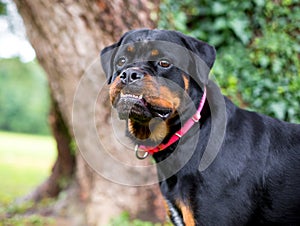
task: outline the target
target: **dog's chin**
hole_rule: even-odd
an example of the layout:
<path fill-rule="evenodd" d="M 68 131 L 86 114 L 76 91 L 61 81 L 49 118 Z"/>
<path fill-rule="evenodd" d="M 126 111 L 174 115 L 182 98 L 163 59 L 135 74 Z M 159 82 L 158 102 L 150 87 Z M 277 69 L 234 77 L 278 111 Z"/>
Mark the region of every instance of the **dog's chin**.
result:
<path fill-rule="evenodd" d="M 154 118 L 159 118 L 163 120 L 164 120 L 168 119 L 171 115 L 172 111 L 172 109 L 170 109 L 158 106 L 153 106 L 149 103 L 143 98 L 139 96 L 130 95 L 126 95 L 126 96 L 121 97 L 116 105 L 116 108 L 118 112 L 119 118 L 122 120 L 126 120 L 130 119 L 132 121 L 142 124 L 147 124 Z"/>
<path fill-rule="evenodd" d="M 115 106 L 117 109 L 119 116 L 120 120 L 126 120 L 128 127 L 128 135 L 135 143 L 150 146 L 155 146 L 162 142 L 168 132 L 168 127 L 166 121 L 170 118 L 172 113 L 172 109 L 165 108 L 158 106 L 153 106 L 144 99 L 138 96 L 130 95 L 132 96 L 127 95 L 119 98 L 118 102 Z"/>

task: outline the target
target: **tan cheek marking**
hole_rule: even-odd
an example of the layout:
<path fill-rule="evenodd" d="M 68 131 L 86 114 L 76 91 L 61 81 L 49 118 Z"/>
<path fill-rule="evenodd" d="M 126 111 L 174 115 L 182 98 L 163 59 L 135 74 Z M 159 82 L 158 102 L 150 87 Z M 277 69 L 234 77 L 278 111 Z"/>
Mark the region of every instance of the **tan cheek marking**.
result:
<path fill-rule="evenodd" d="M 176 97 L 173 99 L 174 104 L 174 108 L 177 109 L 179 108 L 180 102 L 180 98 Z"/>
<path fill-rule="evenodd" d="M 184 74 L 182 75 L 185 87 L 185 91 L 187 91 L 189 88 L 189 81 L 186 75 Z"/>
<path fill-rule="evenodd" d="M 194 226 L 196 225 L 194 217 L 192 212 L 189 207 L 182 202 L 179 202 L 178 205 L 179 209 L 181 210 L 184 222 L 186 226 Z"/>
<path fill-rule="evenodd" d="M 178 109 L 178 108 L 180 104 L 180 98 L 173 94 L 169 89 L 169 88 L 163 86 L 161 87 L 160 88 L 160 93 L 163 98 L 165 98 L 162 100 L 167 100 L 171 104 L 173 105 L 169 108 L 177 109 Z"/>
<path fill-rule="evenodd" d="M 113 103 L 116 96 L 117 96 L 118 92 L 120 92 L 120 88 L 118 88 L 118 86 L 120 83 L 120 77 L 118 76 L 110 86 L 109 90 L 110 102 Z"/>
<path fill-rule="evenodd" d="M 144 92 L 146 99 L 150 104 L 167 108 L 171 108 L 171 110 L 174 106 L 173 102 L 172 104 L 174 98 L 171 93 L 167 87 L 161 86 L 160 85 L 159 90 L 156 89 L 157 85 L 155 81 L 152 76 L 148 76 L 146 75 L 143 80 L 144 80 Z"/>
<path fill-rule="evenodd" d="M 157 49 L 153 49 L 151 52 L 151 56 L 158 56 L 159 55 L 159 51 Z"/>
<path fill-rule="evenodd" d="M 173 103 L 168 100 L 160 98 L 157 98 L 149 100 L 149 102 L 151 105 L 165 107 L 163 108 L 168 108 L 172 109 L 173 107 Z"/>

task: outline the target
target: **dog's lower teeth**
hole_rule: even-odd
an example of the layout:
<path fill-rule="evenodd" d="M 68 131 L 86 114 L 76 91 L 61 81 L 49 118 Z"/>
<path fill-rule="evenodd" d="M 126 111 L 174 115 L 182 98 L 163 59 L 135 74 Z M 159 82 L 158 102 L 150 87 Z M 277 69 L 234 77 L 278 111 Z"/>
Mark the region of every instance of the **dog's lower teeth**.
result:
<path fill-rule="evenodd" d="M 163 114 L 161 114 L 157 113 L 159 117 L 163 118 L 167 118 L 169 115 L 169 113 Z"/>

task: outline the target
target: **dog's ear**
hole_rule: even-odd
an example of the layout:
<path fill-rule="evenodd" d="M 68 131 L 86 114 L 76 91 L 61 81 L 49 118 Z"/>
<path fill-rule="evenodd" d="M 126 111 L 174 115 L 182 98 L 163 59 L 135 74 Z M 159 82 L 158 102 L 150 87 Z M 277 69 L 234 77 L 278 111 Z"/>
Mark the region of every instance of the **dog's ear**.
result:
<path fill-rule="evenodd" d="M 113 64 L 115 56 L 119 46 L 121 45 L 124 38 L 133 32 L 134 32 L 134 30 L 126 32 L 122 37 L 121 37 L 119 41 L 111 45 L 106 47 L 102 50 L 100 54 L 101 62 L 102 67 L 106 75 L 107 79 L 107 83 L 109 84 L 112 82 L 114 66 Z"/>
<path fill-rule="evenodd" d="M 106 47 L 101 51 L 100 56 L 101 60 L 101 64 L 105 74 L 106 74 L 107 79 L 107 83 L 110 84 L 112 82 L 113 72 L 113 62 L 114 56 L 116 52 L 116 48 L 119 46 L 119 42 Z"/>
<path fill-rule="evenodd" d="M 204 84 L 207 84 L 208 80 L 208 75 L 215 61 L 216 55 L 216 51 L 214 47 L 204 42 L 192 37 L 184 35 L 184 34 L 178 32 L 179 35 L 186 48 L 190 50 L 192 54 L 192 58 L 194 62 L 194 66 L 192 66 L 196 68 L 190 68 L 190 70 L 196 77 L 195 79 L 199 81 Z M 197 59 L 198 57 L 202 60 Z"/>
<path fill-rule="evenodd" d="M 207 66 L 211 69 L 215 61 L 216 55 L 216 51 L 214 47 L 205 42 L 189 36 L 183 34 L 179 32 L 177 32 L 181 38 L 182 41 L 188 49 L 201 58 L 201 60 L 205 62 Z"/>
<path fill-rule="evenodd" d="M 199 61 L 196 61 L 196 76 L 200 81 L 202 83 L 207 86 L 209 79 L 209 75 L 211 68 L 212 68 L 216 58 L 216 51 L 214 47 L 202 41 L 193 38 L 189 38 L 191 39 L 190 43 L 192 50 L 193 53 L 200 57 L 202 61 L 204 61 L 208 68 L 202 63 L 202 65 Z"/>
<path fill-rule="evenodd" d="M 215 61 L 216 55 L 216 51 L 214 47 L 204 42 L 191 37 L 189 37 L 190 41 L 189 42 L 191 50 L 203 60 L 210 69 L 211 69 Z"/>

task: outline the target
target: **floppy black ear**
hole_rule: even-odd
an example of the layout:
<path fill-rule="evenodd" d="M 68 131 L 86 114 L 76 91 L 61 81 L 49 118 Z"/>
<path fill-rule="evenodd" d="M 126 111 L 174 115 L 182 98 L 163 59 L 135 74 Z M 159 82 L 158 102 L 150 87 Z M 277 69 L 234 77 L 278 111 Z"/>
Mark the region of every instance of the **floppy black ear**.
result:
<path fill-rule="evenodd" d="M 114 56 L 116 52 L 116 48 L 119 46 L 119 42 L 107 47 L 106 47 L 102 50 L 100 54 L 101 62 L 102 67 L 106 75 L 107 79 L 107 83 L 110 84 L 112 79 L 113 73 L 113 62 Z"/>
<path fill-rule="evenodd" d="M 196 81 L 200 82 L 203 84 L 207 84 L 208 82 L 208 76 L 211 68 L 212 68 L 215 61 L 216 55 L 216 51 L 214 47 L 208 44 L 207 43 L 192 37 L 179 33 L 179 35 L 186 48 L 188 48 L 192 53 L 192 58 L 194 62 L 193 68 L 190 68 L 190 71 L 194 73 L 193 74 L 195 77 Z M 198 57 L 202 60 L 197 59 Z"/>
<path fill-rule="evenodd" d="M 209 74 L 211 69 L 212 68 L 215 61 L 216 55 L 216 51 L 214 47 L 202 41 L 195 39 L 191 38 L 191 42 L 190 43 L 192 50 L 193 53 L 200 57 L 202 61 L 204 61 L 206 65 L 202 64 L 198 61 L 196 61 L 196 73 L 197 79 L 199 79 L 201 83 L 205 84 L 203 85 L 208 85 L 209 78 Z"/>
<path fill-rule="evenodd" d="M 180 35 L 182 39 L 182 40 L 189 49 L 203 60 L 209 68 L 210 69 L 211 69 L 215 61 L 216 55 L 216 51 L 214 47 L 205 42 L 189 36 L 187 36 L 183 34 L 178 32 Z"/>
<path fill-rule="evenodd" d="M 215 61 L 216 55 L 216 51 L 214 47 L 204 42 L 190 37 L 191 40 L 190 43 L 192 51 L 202 59 L 207 65 L 210 69 L 211 69 Z"/>

